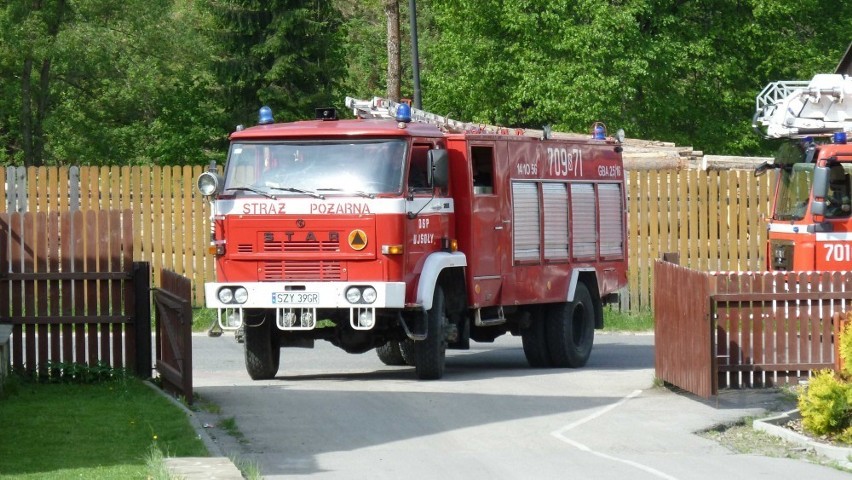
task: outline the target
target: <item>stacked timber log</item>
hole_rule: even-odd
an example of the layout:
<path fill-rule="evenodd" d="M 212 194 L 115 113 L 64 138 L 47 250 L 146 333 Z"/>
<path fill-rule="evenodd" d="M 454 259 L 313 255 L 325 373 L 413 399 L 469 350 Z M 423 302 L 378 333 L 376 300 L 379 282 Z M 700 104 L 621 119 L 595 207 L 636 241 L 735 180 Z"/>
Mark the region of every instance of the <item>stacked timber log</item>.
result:
<path fill-rule="evenodd" d="M 660 170 L 673 169 L 677 170 L 690 169 L 695 169 L 707 171 L 716 170 L 731 170 L 735 169 L 752 170 L 758 165 L 765 161 L 772 162 L 772 157 L 752 157 L 713 155 L 706 155 L 701 151 L 695 150 L 687 146 L 678 146 L 670 142 L 666 142 L 635 139 L 626 139 L 624 145 L 623 158 L 625 170 Z"/>

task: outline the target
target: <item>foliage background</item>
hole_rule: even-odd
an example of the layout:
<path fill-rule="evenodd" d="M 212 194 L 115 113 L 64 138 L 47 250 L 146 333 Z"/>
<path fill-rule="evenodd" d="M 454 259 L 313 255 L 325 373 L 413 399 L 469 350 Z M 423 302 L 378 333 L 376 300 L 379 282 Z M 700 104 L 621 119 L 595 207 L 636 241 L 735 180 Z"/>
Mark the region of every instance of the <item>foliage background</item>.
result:
<path fill-rule="evenodd" d="M 311 117 L 315 106 L 341 107 L 346 94 L 363 98 L 385 94 L 387 63 L 384 0 L 5 0 L 0 8 L 0 163 L 16 165 L 200 164 L 223 159 L 226 137 L 237 123 L 253 124 L 258 106 L 269 104 L 280 121 Z M 550 123 L 555 130 L 585 132 L 595 120 L 627 131 L 629 137 L 671 141 L 715 154 L 768 154 L 774 147 L 751 133 L 754 96 L 770 81 L 812 78 L 815 73 L 832 73 L 849 43 L 852 30 L 852 2 L 825 0 L 422 0 L 417 4 L 423 108 L 468 121 L 537 128 Z M 401 14 L 403 96 L 412 96 L 408 2 L 399 2 Z"/>

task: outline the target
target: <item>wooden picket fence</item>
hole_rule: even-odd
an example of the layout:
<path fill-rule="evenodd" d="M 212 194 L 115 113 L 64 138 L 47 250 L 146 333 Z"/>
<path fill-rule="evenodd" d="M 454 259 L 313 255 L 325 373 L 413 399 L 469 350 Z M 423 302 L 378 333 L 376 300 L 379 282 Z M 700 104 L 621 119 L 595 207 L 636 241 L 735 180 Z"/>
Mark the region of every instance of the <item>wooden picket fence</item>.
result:
<path fill-rule="evenodd" d="M 797 383 L 808 378 L 813 371 L 835 368 L 836 317 L 852 305 L 852 272 L 702 272 L 657 260 L 655 264 L 655 280 L 658 290 L 655 300 L 655 369 L 657 378 L 704 397 L 715 395 L 719 388 L 763 387 Z"/>
<path fill-rule="evenodd" d="M 682 265 L 699 270 L 761 270 L 763 265 L 766 228 L 760 217 L 767 214 L 774 184 L 774 174 L 754 178 L 752 171 L 734 170 L 724 171 L 662 170 L 660 171 L 627 171 L 629 283 L 622 307 L 634 311 L 651 309 L 653 296 L 653 263 L 664 252 L 679 251 Z M 132 211 L 135 237 L 133 259 L 151 262 L 155 285 L 163 268 L 192 279 L 194 307 L 204 303 L 203 283 L 215 279 L 213 259 L 205 252 L 210 238 L 209 205 L 195 189 L 195 179 L 205 168 L 200 166 L 145 166 L 73 167 L 0 167 L 0 178 L 6 178 L 6 189 L 0 189 L 0 212 L 61 212 L 95 209 L 118 209 Z"/>
<path fill-rule="evenodd" d="M 129 212 L 109 211 L 76 211 L 62 213 L 56 212 L 0 213 L 0 324 L 11 324 L 11 367 L 17 370 L 47 374 L 49 365 L 82 364 L 94 367 L 102 364 L 115 368 L 126 368 L 144 378 L 150 377 L 151 367 L 150 277 L 149 264 L 133 261 L 132 217 Z"/>

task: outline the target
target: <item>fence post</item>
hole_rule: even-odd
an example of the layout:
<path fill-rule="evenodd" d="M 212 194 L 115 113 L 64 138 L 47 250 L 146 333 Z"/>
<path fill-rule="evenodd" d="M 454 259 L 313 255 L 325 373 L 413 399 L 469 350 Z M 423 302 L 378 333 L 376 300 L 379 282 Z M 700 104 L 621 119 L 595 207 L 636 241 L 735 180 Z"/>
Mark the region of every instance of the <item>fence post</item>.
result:
<path fill-rule="evenodd" d="M 152 377 L 152 358 L 151 351 L 152 347 L 151 332 L 151 310 L 150 303 L 151 279 L 150 264 L 146 262 L 133 262 L 133 285 L 135 301 L 134 307 L 134 323 L 136 347 L 136 375 L 145 379 Z"/>
<path fill-rule="evenodd" d="M 12 330 L 12 326 L 8 324 L 0 324 L 0 393 L 3 393 L 3 387 L 6 378 L 9 374 L 10 368 L 10 355 L 9 351 L 10 337 Z"/>

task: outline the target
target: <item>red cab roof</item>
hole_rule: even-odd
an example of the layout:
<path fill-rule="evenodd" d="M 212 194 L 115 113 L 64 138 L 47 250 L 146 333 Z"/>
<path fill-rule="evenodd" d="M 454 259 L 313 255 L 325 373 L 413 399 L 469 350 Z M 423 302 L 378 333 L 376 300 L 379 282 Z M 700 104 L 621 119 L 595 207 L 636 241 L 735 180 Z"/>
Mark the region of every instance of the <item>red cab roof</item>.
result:
<path fill-rule="evenodd" d="M 386 137 L 399 136 L 440 137 L 444 134 L 434 125 L 413 122 L 407 124 L 405 128 L 400 128 L 395 120 L 375 119 L 351 119 L 326 121 L 318 120 L 290 122 L 254 126 L 231 134 L 230 140 L 250 140 L 315 137 Z"/>

